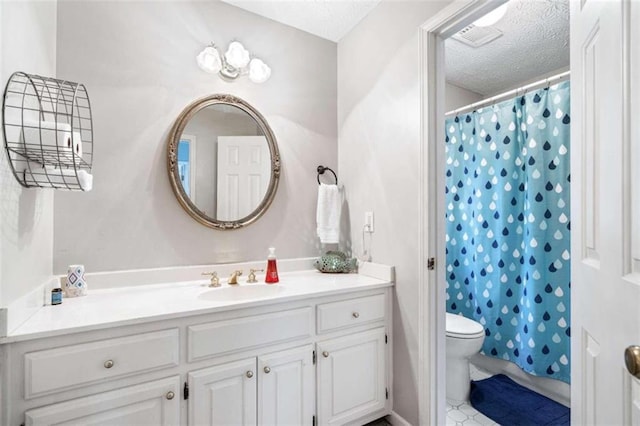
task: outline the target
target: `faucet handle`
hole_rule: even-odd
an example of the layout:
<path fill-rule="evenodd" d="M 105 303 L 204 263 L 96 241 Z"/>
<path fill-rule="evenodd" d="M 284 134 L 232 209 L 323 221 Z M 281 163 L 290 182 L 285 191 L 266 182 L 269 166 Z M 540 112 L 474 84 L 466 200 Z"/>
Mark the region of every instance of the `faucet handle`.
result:
<path fill-rule="evenodd" d="M 250 272 L 247 279 L 247 283 L 256 283 L 257 281 L 256 277 L 255 272 L 262 272 L 265 270 L 263 269 L 250 269 Z"/>
<path fill-rule="evenodd" d="M 205 272 L 201 275 L 208 276 L 206 275 L 211 276 L 211 281 L 209 285 L 209 287 L 219 287 L 220 285 L 219 277 L 218 276 L 217 272 L 213 271 L 215 272 Z"/>

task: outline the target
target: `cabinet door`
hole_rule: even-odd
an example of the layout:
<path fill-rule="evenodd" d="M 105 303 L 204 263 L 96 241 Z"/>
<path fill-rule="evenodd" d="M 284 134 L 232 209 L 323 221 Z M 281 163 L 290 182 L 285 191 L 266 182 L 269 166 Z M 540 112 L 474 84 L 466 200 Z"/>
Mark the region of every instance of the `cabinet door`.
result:
<path fill-rule="evenodd" d="M 255 426 L 257 409 L 257 388 L 256 357 L 244 360 L 225 364 L 188 373 L 188 380 L 190 392 L 188 414 L 188 424 L 192 426 L 210 425 L 223 426 Z"/>
<path fill-rule="evenodd" d="M 178 376 L 120 389 L 27 411 L 25 414 L 26 426 L 64 425 L 119 426 L 137 426 L 178 425 L 180 421 L 180 376 Z"/>
<path fill-rule="evenodd" d="M 386 398 L 386 361 L 385 332 L 384 328 L 372 330 L 318 343 L 318 404 L 319 424 L 324 425 L 336 425 L 346 423 L 385 408 Z"/>
<path fill-rule="evenodd" d="M 312 425 L 315 412 L 315 369 L 313 363 L 313 344 L 301 347 L 287 350 L 263 356 L 258 359 L 259 384 L 258 401 L 258 425 L 270 426 L 274 425 L 285 426 L 293 426 Z"/>

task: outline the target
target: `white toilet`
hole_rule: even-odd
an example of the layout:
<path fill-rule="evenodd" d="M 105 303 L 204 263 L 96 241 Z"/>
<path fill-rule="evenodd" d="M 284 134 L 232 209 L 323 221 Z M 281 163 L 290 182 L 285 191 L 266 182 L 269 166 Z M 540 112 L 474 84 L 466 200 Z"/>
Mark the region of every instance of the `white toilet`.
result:
<path fill-rule="evenodd" d="M 469 358 L 479 352 L 482 346 L 485 336 L 484 327 L 478 322 L 456 314 L 446 313 L 446 395 L 448 400 L 459 401 L 468 401 L 470 389 L 470 381 Z"/>

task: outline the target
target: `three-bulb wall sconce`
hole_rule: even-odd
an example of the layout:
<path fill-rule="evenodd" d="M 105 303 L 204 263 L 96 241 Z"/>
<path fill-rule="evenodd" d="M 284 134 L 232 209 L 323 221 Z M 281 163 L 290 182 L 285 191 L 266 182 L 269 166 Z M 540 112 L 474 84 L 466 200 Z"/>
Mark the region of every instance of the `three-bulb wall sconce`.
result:
<path fill-rule="evenodd" d="M 262 83 L 270 79 L 271 71 L 270 67 L 261 60 L 257 58 L 252 58 L 248 50 L 239 41 L 234 41 L 229 44 L 227 51 L 222 55 L 218 49 L 213 43 L 205 48 L 196 58 L 198 65 L 203 71 L 214 74 L 218 74 L 225 80 L 232 81 L 243 75 L 247 75 L 252 82 L 257 83 Z"/>

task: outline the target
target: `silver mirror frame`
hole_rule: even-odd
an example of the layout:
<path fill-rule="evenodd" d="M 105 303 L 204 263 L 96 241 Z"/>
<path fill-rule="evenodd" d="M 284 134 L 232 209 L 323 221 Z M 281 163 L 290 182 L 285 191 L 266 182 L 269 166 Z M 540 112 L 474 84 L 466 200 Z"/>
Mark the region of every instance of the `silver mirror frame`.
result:
<path fill-rule="evenodd" d="M 263 116 L 253 107 L 245 101 L 235 96 L 227 94 L 215 94 L 195 101 L 188 105 L 177 118 L 169 134 L 167 148 L 168 172 L 173 191 L 183 209 L 194 219 L 201 224 L 214 229 L 223 230 L 231 230 L 244 227 L 254 222 L 266 212 L 275 197 L 279 181 L 281 170 L 280 156 L 275 137 L 272 130 Z M 223 104 L 237 107 L 253 118 L 260 127 L 266 138 L 271 156 L 271 177 L 266 193 L 261 203 L 246 217 L 232 221 L 218 221 L 208 216 L 196 206 L 186 194 L 180 180 L 177 164 L 177 156 L 178 144 L 185 128 L 193 116 L 201 110 L 216 104 Z"/>

